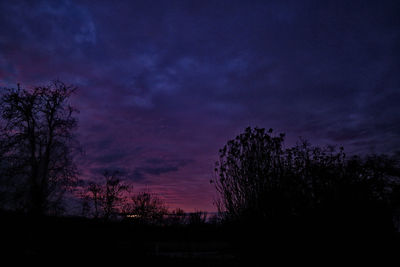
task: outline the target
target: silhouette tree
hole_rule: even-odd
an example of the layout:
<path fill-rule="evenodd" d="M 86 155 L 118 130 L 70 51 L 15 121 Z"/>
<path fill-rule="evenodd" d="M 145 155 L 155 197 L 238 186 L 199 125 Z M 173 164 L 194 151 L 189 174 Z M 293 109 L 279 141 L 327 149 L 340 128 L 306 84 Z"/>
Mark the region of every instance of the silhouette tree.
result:
<path fill-rule="evenodd" d="M 103 174 L 105 179 L 105 186 L 102 192 L 101 199 L 101 204 L 103 208 L 104 214 L 104 219 L 108 219 L 122 208 L 121 205 L 124 199 L 123 192 L 128 190 L 128 187 L 122 183 L 121 179 L 119 178 L 121 174 L 119 171 L 110 171 L 106 170 Z"/>
<path fill-rule="evenodd" d="M 73 133 L 77 125 L 77 121 L 74 114 L 78 111 L 69 104 L 69 97 L 75 92 L 76 88 L 57 80 L 45 86 L 41 86 L 31 89 L 11 88 L 5 88 L 0 100 L 1 130 L 0 142 L 2 162 L 1 167 L 2 181 L 9 186 L 6 190 L 11 190 L 12 199 L 10 203 L 15 207 L 20 208 L 34 214 L 40 215 L 48 212 L 51 207 L 57 207 L 60 203 L 63 191 L 76 179 L 76 170 L 73 160 L 73 153 L 77 145 Z"/>
<path fill-rule="evenodd" d="M 272 130 L 267 132 L 263 129 L 257 129 L 246 128 L 244 133 L 231 140 L 219 151 L 220 157 L 215 169 L 217 176 L 214 180 L 216 189 L 220 196 L 217 201 L 217 205 L 220 211 L 222 211 L 227 220 L 238 220 L 255 215 L 263 217 L 273 215 L 274 212 L 279 212 L 273 204 L 277 204 L 276 195 L 280 180 L 279 178 L 283 176 L 281 165 L 283 135 L 276 137 L 271 136 Z M 265 198 L 267 197 L 271 198 L 268 202 Z M 268 209 L 266 205 L 270 206 Z"/>
<path fill-rule="evenodd" d="M 102 194 L 103 192 L 102 187 L 95 183 L 91 182 L 88 187 L 87 190 L 89 194 L 84 196 L 84 201 L 88 200 L 86 199 L 90 199 L 93 201 L 94 209 L 94 218 L 98 218 L 100 213 L 99 212 L 101 202 L 102 198 Z"/>
<path fill-rule="evenodd" d="M 183 209 L 178 208 L 174 210 L 170 213 L 170 214 L 168 218 L 168 223 L 171 225 L 185 225 L 187 222 L 187 215 Z"/>
<path fill-rule="evenodd" d="M 196 211 L 189 214 L 188 222 L 189 220 L 189 225 L 192 225 L 197 226 L 205 224 L 207 220 L 207 212 L 203 211 Z"/>
<path fill-rule="evenodd" d="M 86 211 L 85 214 L 87 216 L 92 216 L 95 218 L 99 218 L 101 217 L 107 220 L 113 217 L 118 213 L 122 211 L 123 205 L 126 199 L 125 193 L 129 192 L 129 187 L 125 184 L 123 182 L 121 178 L 122 174 L 118 171 L 106 170 L 103 172 L 104 184 L 100 184 L 95 182 L 90 182 L 84 189 L 80 196 L 82 200 L 82 208 Z"/>
<path fill-rule="evenodd" d="M 156 195 L 152 193 L 148 192 L 141 192 L 131 197 L 131 202 L 125 205 L 125 212 L 131 214 L 135 216 L 135 221 L 145 224 L 159 224 L 163 222 L 163 217 L 169 212 L 163 201 Z"/>

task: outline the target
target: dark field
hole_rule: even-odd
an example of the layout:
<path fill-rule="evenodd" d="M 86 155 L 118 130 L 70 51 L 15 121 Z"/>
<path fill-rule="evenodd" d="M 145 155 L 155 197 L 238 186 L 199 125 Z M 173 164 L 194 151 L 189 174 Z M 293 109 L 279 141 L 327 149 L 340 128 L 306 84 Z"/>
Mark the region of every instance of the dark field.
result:
<path fill-rule="evenodd" d="M 14 262 L 27 261 L 33 263 L 48 263 L 56 265 L 63 263 L 73 264 L 86 262 L 94 264 L 107 263 L 115 264 L 120 263 L 131 266 L 245 266 L 249 264 L 253 266 L 262 266 L 271 261 L 292 262 L 316 262 L 319 258 L 332 261 L 338 261 L 351 258 L 356 260 L 383 259 L 389 259 L 399 254 L 399 237 L 397 233 L 381 234 L 366 233 L 362 234 L 340 233 L 336 231 L 315 232 L 305 231 L 263 231 L 258 227 L 246 228 L 235 226 L 210 225 L 192 226 L 185 225 L 173 226 L 154 226 L 136 225 L 129 222 L 106 222 L 80 218 L 62 218 L 50 217 L 35 219 L 22 215 L 3 213 L 1 217 L 1 241 L 3 258 Z"/>
<path fill-rule="evenodd" d="M 173 226 L 165 227 L 157 226 L 135 225 L 130 222 L 108 222 L 79 218 L 59 218 L 51 217 L 35 219 L 23 215 L 7 214 L 1 214 L 1 234 L 2 254 L 8 258 L 18 260 L 27 260 L 37 262 L 52 262 L 56 263 L 65 261 L 72 262 L 82 260 L 92 262 L 118 262 L 122 261 L 135 263 L 142 262 L 149 264 L 188 264 L 198 266 L 206 266 L 218 264 L 234 264 L 236 259 L 227 231 L 218 226 L 213 225 L 193 226 Z"/>

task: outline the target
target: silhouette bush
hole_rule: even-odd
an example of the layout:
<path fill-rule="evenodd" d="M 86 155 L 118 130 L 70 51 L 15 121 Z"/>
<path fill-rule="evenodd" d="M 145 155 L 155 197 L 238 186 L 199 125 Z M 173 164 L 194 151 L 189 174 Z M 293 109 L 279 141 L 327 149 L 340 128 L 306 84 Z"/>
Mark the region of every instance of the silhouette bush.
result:
<path fill-rule="evenodd" d="M 225 221 L 255 225 L 258 224 L 285 231 L 289 229 L 335 231 L 349 230 L 354 231 L 392 231 L 393 227 L 391 213 L 394 208 L 395 191 L 393 189 L 398 187 L 400 182 L 398 158 L 382 155 L 354 156 L 347 159 L 342 147 L 338 150 L 331 146 L 323 148 L 312 146 L 305 140 L 301 140 L 292 148 L 283 148 L 284 133 L 274 137 L 272 129 L 268 130 L 256 128 L 247 128 L 244 133 L 229 141 L 219 152 L 219 159 L 216 164 L 214 183 L 219 196 L 216 203 Z"/>

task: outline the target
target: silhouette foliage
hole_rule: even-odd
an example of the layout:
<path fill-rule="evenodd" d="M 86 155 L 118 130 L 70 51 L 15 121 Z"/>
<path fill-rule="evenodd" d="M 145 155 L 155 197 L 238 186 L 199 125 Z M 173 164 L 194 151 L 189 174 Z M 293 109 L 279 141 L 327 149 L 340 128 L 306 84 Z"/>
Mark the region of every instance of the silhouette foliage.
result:
<path fill-rule="evenodd" d="M 282 226 L 289 222 L 307 221 L 304 225 L 312 225 L 319 221 L 319 227 L 330 225 L 336 228 L 358 230 L 381 231 L 393 229 L 391 213 L 395 208 L 395 189 L 400 185 L 399 162 L 396 158 L 383 155 L 371 155 L 366 157 L 356 156 L 347 159 L 343 149 L 336 150 L 331 146 L 323 148 L 311 146 L 307 141 L 301 140 L 292 148 L 283 149 L 284 135 L 272 136 L 272 129 L 268 130 L 256 128 L 247 128 L 244 133 L 229 141 L 219 152 L 219 160 L 216 164 L 214 184 L 219 195 L 217 202 L 218 208 L 226 221 L 261 223 L 267 223 Z"/>

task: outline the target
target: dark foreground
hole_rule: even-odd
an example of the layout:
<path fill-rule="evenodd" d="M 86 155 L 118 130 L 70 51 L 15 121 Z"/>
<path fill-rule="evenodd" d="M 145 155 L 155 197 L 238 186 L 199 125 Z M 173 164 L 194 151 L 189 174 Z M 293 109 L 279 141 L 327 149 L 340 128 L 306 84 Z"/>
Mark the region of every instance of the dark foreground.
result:
<path fill-rule="evenodd" d="M 272 261 L 291 262 L 327 263 L 334 261 L 341 262 L 345 260 L 366 261 L 373 260 L 386 261 L 400 254 L 399 237 L 397 233 L 355 233 L 329 230 L 319 231 L 267 231 L 258 227 L 247 227 L 210 225 L 161 227 L 137 225 L 127 222 L 107 222 L 78 218 L 63 218 L 49 217 L 36 219 L 23 215 L 1 213 L 1 260 L 14 262 L 27 261 L 31 263 L 44 263 L 56 265 L 68 263 L 72 264 L 87 263 L 109 263 L 113 266 L 118 263 L 130 266 L 247 266 L 263 266 Z"/>

